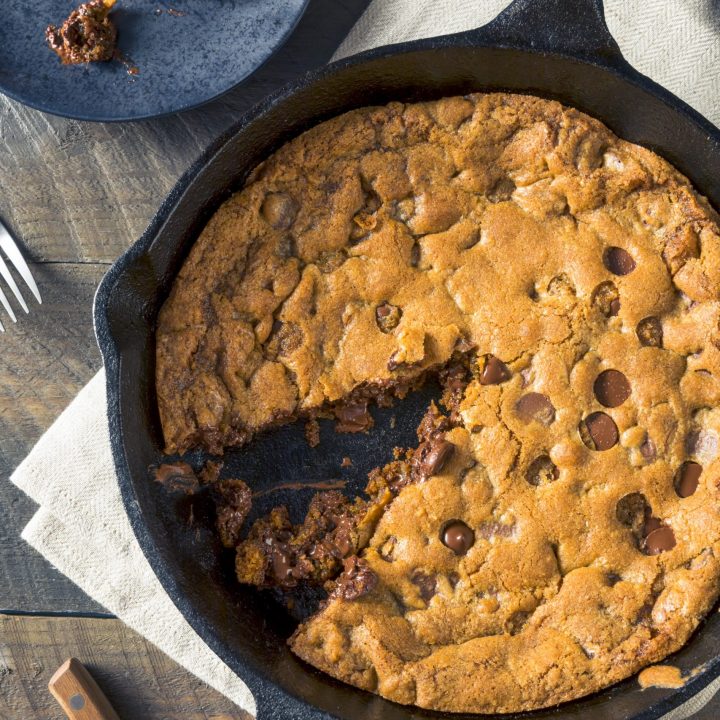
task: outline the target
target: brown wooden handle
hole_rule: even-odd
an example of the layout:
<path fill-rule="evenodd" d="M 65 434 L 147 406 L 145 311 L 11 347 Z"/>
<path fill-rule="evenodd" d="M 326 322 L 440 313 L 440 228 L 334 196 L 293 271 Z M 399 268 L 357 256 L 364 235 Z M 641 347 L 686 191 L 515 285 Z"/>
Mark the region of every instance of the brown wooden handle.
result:
<path fill-rule="evenodd" d="M 48 683 L 48 688 L 70 720 L 120 720 L 118 716 L 93 678 L 83 664 L 74 657 L 65 661 L 55 673 Z"/>

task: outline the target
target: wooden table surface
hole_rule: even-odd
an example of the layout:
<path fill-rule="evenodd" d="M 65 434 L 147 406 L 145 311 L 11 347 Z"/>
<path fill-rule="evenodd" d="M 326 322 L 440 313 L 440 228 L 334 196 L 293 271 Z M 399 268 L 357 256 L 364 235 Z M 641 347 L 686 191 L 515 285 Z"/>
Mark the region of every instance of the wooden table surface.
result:
<path fill-rule="evenodd" d="M 124 720 L 228 720 L 248 716 L 106 612 L 20 539 L 20 532 L 37 508 L 7 478 L 44 431 L 102 364 L 92 331 L 91 308 L 95 287 L 112 262 L 141 234 L 169 189 L 208 143 L 257 100 L 305 70 L 326 62 L 370 0 L 312 0 L 304 18 L 284 48 L 248 81 L 220 99 L 197 110 L 144 123 L 94 124 L 56 118 L 30 109 L 0 96 L 0 216 L 23 244 L 44 301 L 0 338 L 0 697 L 0 720 L 61 720 L 64 716 L 47 691 L 47 681 L 66 657 L 73 655 L 88 665 Z M 704 720 L 720 716 L 720 703 L 713 703 L 694 718 Z"/>
<path fill-rule="evenodd" d="M 111 264 L 141 234 L 175 181 L 208 144 L 254 103 L 303 71 L 326 63 L 370 0 L 311 0 L 308 10 L 286 45 L 245 83 L 214 102 L 193 111 L 142 123 L 96 124 L 63 119 L 40 113 L 0 96 L 0 217 L 23 245 L 43 299 L 42 307 L 33 302 L 30 315 L 20 317 L 17 326 L 2 320 L 8 331 L 0 337 L 0 648 L 0 719 L 5 720 L 59 720 L 65 717 L 45 688 L 50 677 L 66 657 L 73 655 L 86 662 L 124 720 L 224 720 L 247 717 L 234 704 L 199 681 L 104 610 L 20 539 L 20 532 L 37 507 L 7 480 L 10 474 L 61 411 L 102 365 L 92 330 L 91 306 L 95 288 Z"/>

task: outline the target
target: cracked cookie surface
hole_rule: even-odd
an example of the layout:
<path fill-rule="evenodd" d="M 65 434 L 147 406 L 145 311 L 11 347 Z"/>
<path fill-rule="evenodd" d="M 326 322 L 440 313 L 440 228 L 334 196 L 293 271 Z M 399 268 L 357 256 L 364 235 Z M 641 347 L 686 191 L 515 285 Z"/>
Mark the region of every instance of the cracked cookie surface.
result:
<path fill-rule="evenodd" d="M 347 428 L 367 429 L 367 401 L 405 393 L 422 374 L 448 365 L 459 352 L 472 364 L 471 377 L 446 388 L 455 400 L 441 443 L 424 449 L 422 479 L 398 484 L 361 549 L 353 534 L 350 556 L 322 564 L 342 573 L 325 606 L 296 631 L 290 645 L 299 656 L 335 677 L 399 702 L 448 711 L 505 712 L 537 708 L 581 696 L 617 681 L 681 647 L 715 601 L 720 573 L 719 461 L 720 407 L 720 238 L 716 214 L 677 171 L 652 152 L 618 139 L 597 120 L 548 100 L 508 94 L 478 94 L 426 103 L 359 109 L 324 123 L 288 143 L 252 173 L 245 187 L 218 210 L 196 242 L 160 314 L 157 337 L 157 394 L 168 453 L 200 445 L 211 451 L 246 442 L 263 427 L 333 411 Z M 278 543 L 313 554 L 283 525 Z M 271 566 L 257 560 L 262 584 Z"/>

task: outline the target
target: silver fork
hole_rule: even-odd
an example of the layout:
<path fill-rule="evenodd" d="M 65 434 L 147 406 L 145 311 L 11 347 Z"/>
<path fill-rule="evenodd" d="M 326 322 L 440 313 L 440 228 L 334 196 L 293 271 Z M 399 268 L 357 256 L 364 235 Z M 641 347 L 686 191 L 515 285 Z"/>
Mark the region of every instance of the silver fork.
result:
<path fill-rule="evenodd" d="M 28 266 L 17 245 L 1 221 L 0 223 L 0 248 L 25 282 L 39 303 L 43 303 L 37 286 Z M 7 283 L 18 302 L 25 312 L 29 313 L 28 307 L 2 255 L 0 255 L 0 275 Z M 4 292 L 0 286 L 0 302 L 14 323 L 18 321 L 15 314 Z M 5 329 L 0 321 L 0 331 L 5 333 Z"/>

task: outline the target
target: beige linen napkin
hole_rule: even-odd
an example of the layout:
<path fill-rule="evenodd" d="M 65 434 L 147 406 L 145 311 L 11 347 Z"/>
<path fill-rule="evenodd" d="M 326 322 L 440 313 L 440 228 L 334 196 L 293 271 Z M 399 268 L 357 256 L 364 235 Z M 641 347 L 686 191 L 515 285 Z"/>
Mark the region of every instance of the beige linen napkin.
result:
<path fill-rule="evenodd" d="M 99 371 L 48 431 L 10 479 L 41 506 L 24 531 L 22 537 L 87 593 L 179 663 L 252 714 L 256 704 L 246 685 L 203 643 L 180 614 L 155 577 L 134 536 L 122 504 L 113 469 L 105 410 L 106 404 L 104 371 Z M 714 0 L 606 0 L 607 21 L 623 52 L 633 64 L 695 107 L 717 125 L 720 121 L 720 10 L 713 16 Z M 507 4 L 507 0 L 374 0 L 338 51 L 339 58 L 377 45 L 465 30 L 488 22 Z M 666 720 L 684 719 L 701 707 L 720 686 L 719 681 L 681 708 L 666 716 Z"/>

